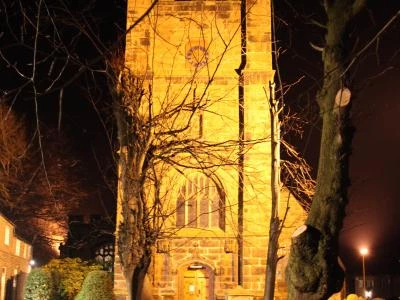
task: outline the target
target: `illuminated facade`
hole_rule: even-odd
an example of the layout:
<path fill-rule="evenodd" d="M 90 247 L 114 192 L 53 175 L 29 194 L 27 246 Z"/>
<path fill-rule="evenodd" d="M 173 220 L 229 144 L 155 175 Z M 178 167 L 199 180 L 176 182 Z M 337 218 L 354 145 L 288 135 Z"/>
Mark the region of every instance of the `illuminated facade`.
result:
<path fill-rule="evenodd" d="M 23 299 L 23 288 L 26 278 L 26 277 L 30 270 L 30 265 L 29 263 L 32 257 L 32 249 L 31 245 L 22 240 L 15 235 L 14 224 L 13 224 L 0 213 L 0 300 L 11 299 Z"/>
<path fill-rule="evenodd" d="M 128 68 L 136 75 L 147 79 L 152 89 L 154 110 L 188 100 L 190 96 L 195 106 L 200 103 L 191 119 L 189 135 L 212 144 L 222 144 L 234 141 L 236 146 L 215 150 L 227 163 L 220 162 L 207 173 L 198 170 L 184 169 L 180 173 L 171 170 L 166 189 L 169 193 L 168 203 L 173 212 L 165 223 L 173 234 L 157 242 L 148 276 L 154 299 L 186 300 L 191 299 L 261 299 L 264 288 L 271 197 L 270 186 L 271 161 L 269 137 L 270 122 L 267 97 L 269 82 L 273 81 L 274 72 L 272 68 L 270 3 L 266 0 L 195 1 L 160 0 L 140 22 L 127 34 L 125 61 Z M 294 200 L 290 200 L 289 216 L 281 240 L 281 254 L 285 255 L 291 233 L 304 219 L 304 212 Z M 151 0 L 129 0 L 128 6 L 127 28 L 141 18 L 152 4 Z M 122 299 L 125 292 L 123 278 L 120 267 L 115 265 L 115 294 Z M 277 299 L 284 299 L 284 259 L 280 262 L 277 278 Z M 180 120 L 175 120 L 167 126 L 177 125 Z M 282 197 L 285 201 L 282 205 L 285 209 L 288 197 Z"/>

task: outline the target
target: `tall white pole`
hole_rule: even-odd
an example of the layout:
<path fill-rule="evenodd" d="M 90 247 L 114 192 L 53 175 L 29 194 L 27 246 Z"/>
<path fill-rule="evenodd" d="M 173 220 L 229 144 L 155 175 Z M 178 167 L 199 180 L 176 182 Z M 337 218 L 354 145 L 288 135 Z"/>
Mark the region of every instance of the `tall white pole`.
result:
<path fill-rule="evenodd" d="M 362 255 L 362 261 L 363 277 L 363 291 L 365 294 L 366 290 L 366 285 L 365 270 L 365 255 Z"/>
<path fill-rule="evenodd" d="M 360 253 L 362 256 L 362 264 L 363 280 L 363 291 L 364 295 L 361 295 L 364 297 L 366 290 L 366 279 L 365 262 L 365 257 L 368 253 L 369 252 L 367 248 L 366 249 L 365 247 L 360 249 Z"/>

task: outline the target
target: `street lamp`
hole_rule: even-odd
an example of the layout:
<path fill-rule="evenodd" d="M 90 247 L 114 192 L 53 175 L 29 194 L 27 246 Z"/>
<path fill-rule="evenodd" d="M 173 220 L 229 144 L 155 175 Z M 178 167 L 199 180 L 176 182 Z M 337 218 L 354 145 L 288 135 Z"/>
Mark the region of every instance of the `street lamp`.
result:
<path fill-rule="evenodd" d="M 366 290 L 366 284 L 365 267 L 365 257 L 368 253 L 369 252 L 368 248 L 363 247 L 363 248 L 360 249 L 360 253 L 362 257 L 362 263 L 363 279 L 363 291 L 365 294 Z"/>

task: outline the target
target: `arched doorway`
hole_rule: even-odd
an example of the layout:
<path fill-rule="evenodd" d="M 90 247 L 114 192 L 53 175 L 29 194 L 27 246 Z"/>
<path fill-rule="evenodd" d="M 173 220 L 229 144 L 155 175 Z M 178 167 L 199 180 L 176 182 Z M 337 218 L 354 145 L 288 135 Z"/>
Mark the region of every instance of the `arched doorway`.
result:
<path fill-rule="evenodd" d="M 181 277 L 181 284 L 180 299 L 185 300 L 214 300 L 213 293 L 214 278 L 213 273 L 210 268 L 202 264 L 198 263 L 193 263 L 188 266 L 182 270 Z"/>

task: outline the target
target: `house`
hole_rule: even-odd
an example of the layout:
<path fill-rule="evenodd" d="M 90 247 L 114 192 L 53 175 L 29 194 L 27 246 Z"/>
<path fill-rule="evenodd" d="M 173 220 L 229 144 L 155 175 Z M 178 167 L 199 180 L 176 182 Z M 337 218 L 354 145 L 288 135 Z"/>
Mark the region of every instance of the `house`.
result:
<path fill-rule="evenodd" d="M 370 292 L 373 298 L 395 299 L 399 299 L 400 295 L 400 276 L 396 274 L 381 274 L 377 275 L 369 275 L 365 277 L 365 287 L 366 291 Z M 362 296 L 364 296 L 364 284 L 362 276 L 357 276 L 354 278 L 355 288 L 355 294 Z"/>
<path fill-rule="evenodd" d="M 26 242 L 17 236 L 16 237 L 14 224 L 1 214 L 0 215 L 0 300 L 18 300 L 23 299 L 23 288 L 27 275 L 30 271 L 30 264 L 32 256 L 32 246 Z"/>
<path fill-rule="evenodd" d="M 135 27 L 126 35 L 125 65 L 136 76 L 145 82 L 143 86 L 152 97 L 152 109 L 155 114 L 168 107 L 192 101 L 194 110 L 181 113 L 181 117 L 162 123 L 170 130 L 189 123 L 188 135 L 204 144 L 221 145 L 203 156 L 207 169 L 184 167 L 197 162 L 187 156 L 181 156 L 181 166 L 171 167 L 163 177 L 162 193 L 168 210 L 165 228 L 170 234 L 157 241 L 147 277 L 153 299 L 187 300 L 192 299 L 262 299 L 265 283 L 266 258 L 268 244 L 271 202 L 271 166 L 270 121 L 268 98 L 273 92 L 274 71 L 272 67 L 271 17 L 270 2 L 266 0 L 223 0 L 199 1 L 161 0 L 156 3 L 149 0 L 128 0 L 127 28 Z M 283 232 L 280 239 L 279 262 L 276 283 L 276 299 L 286 299 L 284 270 L 287 260 L 291 234 L 305 220 L 305 212 L 288 192 L 282 192 L 280 207 L 281 217 L 288 211 Z M 117 299 L 125 299 L 126 288 L 121 267 L 116 257 L 114 287 Z M 121 188 L 119 196 L 117 223 L 122 222 L 121 209 Z"/>
<path fill-rule="evenodd" d="M 103 266 L 105 270 L 112 272 L 113 268 L 114 254 L 114 238 L 113 231 L 114 229 L 110 221 L 106 218 L 100 215 L 95 214 L 89 215 L 68 215 L 68 236 L 64 243 L 60 245 L 60 258 L 79 258 L 85 261 L 95 261 Z"/>

